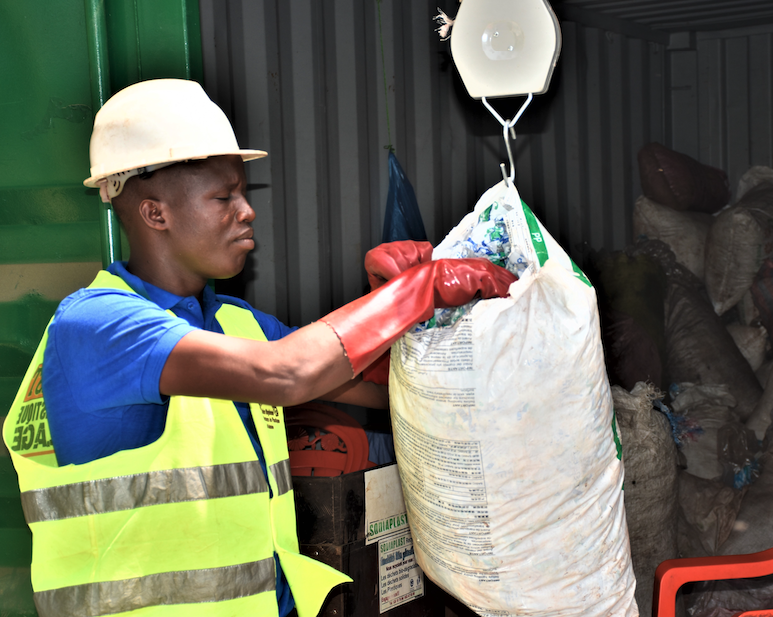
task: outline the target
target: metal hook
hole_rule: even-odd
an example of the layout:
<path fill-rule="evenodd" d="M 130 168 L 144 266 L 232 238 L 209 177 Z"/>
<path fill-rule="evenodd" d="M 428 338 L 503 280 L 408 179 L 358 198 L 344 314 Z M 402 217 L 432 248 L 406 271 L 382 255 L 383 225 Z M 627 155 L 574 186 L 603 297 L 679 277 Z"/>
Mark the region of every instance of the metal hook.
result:
<path fill-rule="evenodd" d="M 529 93 L 526 100 L 512 120 L 506 121 L 498 114 L 488 102 L 486 97 L 480 97 L 484 105 L 500 123 L 503 127 L 503 138 L 505 142 L 510 168 L 510 172 L 506 176 L 505 164 L 501 162 L 500 167 L 503 178 L 509 187 L 513 184 L 515 177 L 515 168 L 514 159 L 510 144 L 510 138 L 515 141 L 516 135 L 514 127 L 517 122 L 533 98 L 533 94 Z"/>

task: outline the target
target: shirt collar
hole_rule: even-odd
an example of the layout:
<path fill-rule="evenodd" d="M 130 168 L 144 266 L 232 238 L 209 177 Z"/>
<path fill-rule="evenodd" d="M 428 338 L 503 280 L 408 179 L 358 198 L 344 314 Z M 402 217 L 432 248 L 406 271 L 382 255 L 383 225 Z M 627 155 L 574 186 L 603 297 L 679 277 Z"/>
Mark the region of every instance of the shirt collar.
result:
<path fill-rule="evenodd" d="M 188 298 L 177 295 L 155 286 L 128 272 L 125 261 L 117 261 L 108 266 L 107 271 L 122 278 L 134 291 L 157 305 L 164 310 L 172 309 L 179 304 L 196 298 L 192 297 Z M 202 309 L 204 314 L 210 314 L 210 307 L 216 309 L 220 304 L 210 286 L 206 284 L 202 296 Z"/>

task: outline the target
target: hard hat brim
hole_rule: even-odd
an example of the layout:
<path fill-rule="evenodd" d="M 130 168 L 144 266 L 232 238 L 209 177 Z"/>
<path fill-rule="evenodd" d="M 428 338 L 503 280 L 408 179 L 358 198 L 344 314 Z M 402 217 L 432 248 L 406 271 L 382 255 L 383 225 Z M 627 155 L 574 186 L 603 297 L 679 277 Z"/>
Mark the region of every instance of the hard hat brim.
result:
<path fill-rule="evenodd" d="M 259 150 L 245 149 L 241 149 L 234 152 L 212 153 L 206 156 L 196 157 L 190 157 L 172 162 L 181 162 L 185 160 L 201 160 L 217 156 L 230 156 L 237 155 L 242 157 L 243 162 L 259 159 L 267 156 L 267 152 Z M 105 179 L 110 175 L 138 168 L 134 167 L 116 169 L 94 175 L 83 181 L 84 186 L 91 188 L 98 188 L 101 180 Z M 161 160 L 149 160 L 144 163 L 142 167 L 170 162 L 168 158 Z"/>

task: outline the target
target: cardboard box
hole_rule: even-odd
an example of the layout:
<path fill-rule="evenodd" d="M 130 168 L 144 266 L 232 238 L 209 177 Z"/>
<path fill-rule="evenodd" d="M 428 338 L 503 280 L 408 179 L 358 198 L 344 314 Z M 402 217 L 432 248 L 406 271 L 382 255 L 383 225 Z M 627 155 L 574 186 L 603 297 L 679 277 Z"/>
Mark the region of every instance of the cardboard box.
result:
<path fill-rule="evenodd" d="M 377 617 L 382 614 L 391 617 L 444 617 L 448 595 L 422 576 L 415 577 L 416 568 L 402 570 L 398 577 L 396 570 L 384 575 L 385 570 L 394 566 L 382 564 L 396 553 L 401 556 L 399 549 L 385 558 L 379 553 L 385 553 L 386 544 L 377 541 L 367 544 L 366 523 L 365 470 L 334 477 L 312 477 L 294 476 L 293 481 L 301 552 L 344 572 L 354 579 L 354 583 L 342 585 L 333 590 L 323 606 L 319 617 Z M 390 587 L 391 600 L 386 594 L 387 586 L 386 576 L 406 579 L 399 581 L 408 593 L 395 599 Z M 400 599 L 422 591 L 423 596 Z M 392 601 L 405 602 L 387 609 Z M 409 548 L 405 553 L 413 554 Z"/>

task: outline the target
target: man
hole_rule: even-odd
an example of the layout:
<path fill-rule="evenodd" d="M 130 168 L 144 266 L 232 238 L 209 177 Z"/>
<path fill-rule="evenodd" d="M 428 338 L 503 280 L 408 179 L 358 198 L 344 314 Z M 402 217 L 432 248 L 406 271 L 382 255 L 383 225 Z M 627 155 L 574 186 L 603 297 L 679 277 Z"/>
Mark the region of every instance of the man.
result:
<path fill-rule="evenodd" d="M 96 116 L 90 151 L 93 174 L 84 184 L 99 187 L 104 201 L 110 201 L 125 229 L 131 249 L 128 263 L 114 263 L 89 286 L 65 299 L 50 323 L 3 428 L 18 473 L 25 515 L 34 535 L 32 577 L 39 616 L 116 614 L 141 609 L 176 615 L 286 615 L 295 606 L 300 617 L 315 616 L 330 589 L 349 578 L 298 553 L 292 487 L 281 407 L 320 398 L 382 408 L 387 404 L 384 389 L 358 376 L 410 327 L 432 316 L 434 308 L 461 305 L 476 296 L 504 296 L 514 276 L 484 260 L 429 260 L 425 249 L 385 247 L 371 255 L 371 276 L 380 288 L 305 327 L 293 330 L 239 300 L 214 295 L 206 282 L 237 275 L 253 245 L 251 223 L 256 215 L 246 200 L 244 161 L 265 156 L 265 152 L 239 149 L 229 121 L 196 83 L 182 80 L 154 80 L 133 85 L 112 97 Z M 26 441 L 24 424 L 34 413 L 47 419 L 51 440 Z"/>

